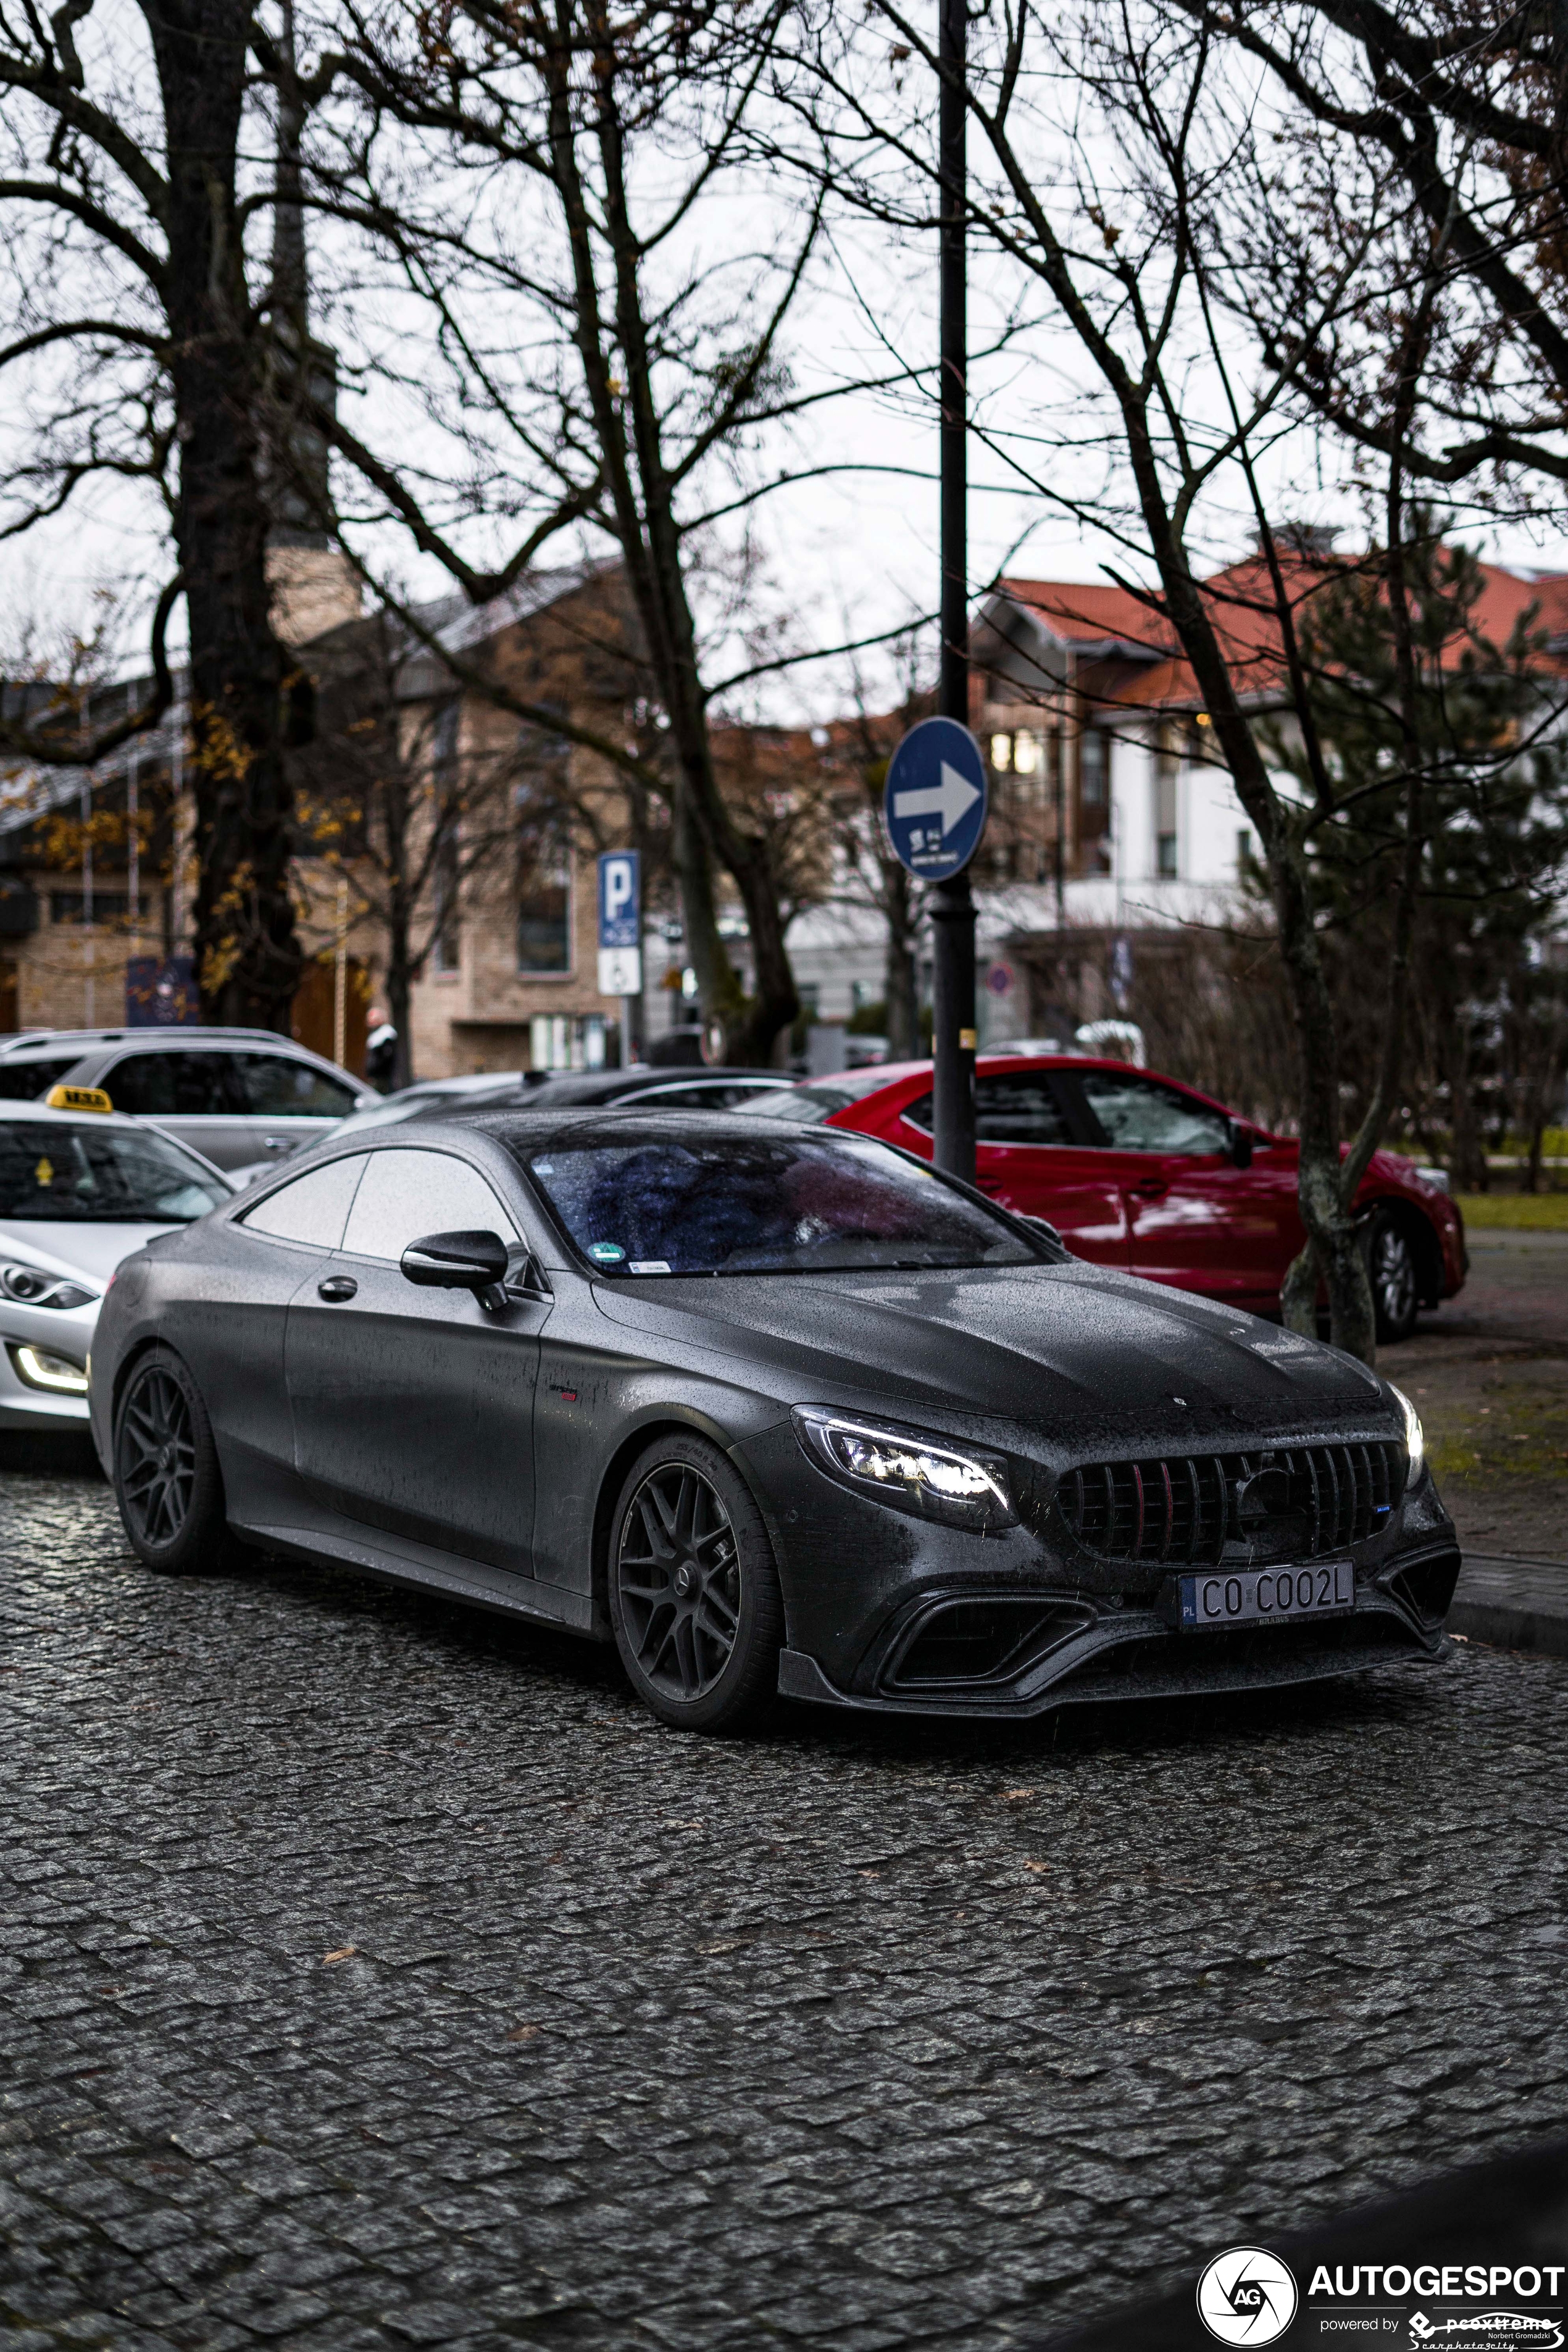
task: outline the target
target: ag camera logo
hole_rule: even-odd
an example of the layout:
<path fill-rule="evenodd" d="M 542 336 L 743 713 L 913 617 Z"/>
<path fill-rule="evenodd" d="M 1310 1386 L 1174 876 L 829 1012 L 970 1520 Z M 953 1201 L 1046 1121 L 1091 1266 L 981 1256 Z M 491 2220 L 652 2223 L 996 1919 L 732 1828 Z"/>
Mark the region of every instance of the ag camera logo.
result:
<path fill-rule="evenodd" d="M 1278 2256 L 1263 2249 L 1237 2246 L 1214 2258 L 1202 2273 L 1197 2288 L 1197 2309 L 1207 2333 L 1226 2346 L 1265 2346 L 1274 2343 L 1289 2328 L 1297 2310 L 1298 2290 L 1292 2273 Z"/>

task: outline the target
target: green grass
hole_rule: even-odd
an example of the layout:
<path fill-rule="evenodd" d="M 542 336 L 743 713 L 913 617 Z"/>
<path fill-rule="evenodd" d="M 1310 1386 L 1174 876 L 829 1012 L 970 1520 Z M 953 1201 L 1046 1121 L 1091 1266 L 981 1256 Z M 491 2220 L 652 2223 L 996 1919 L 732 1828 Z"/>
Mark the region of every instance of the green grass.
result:
<path fill-rule="evenodd" d="M 1568 1232 L 1568 1192 L 1533 1194 L 1497 1192 L 1457 1195 L 1468 1228 L 1521 1231 Z"/>
<path fill-rule="evenodd" d="M 1428 1404 L 1422 1397 L 1431 1464 L 1440 1485 L 1453 1482 L 1475 1488 L 1529 1482 L 1568 1480 L 1568 1390 L 1551 1365 L 1542 1365 L 1535 1379 L 1494 1378 L 1485 1381 L 1479 1393 Z"/>

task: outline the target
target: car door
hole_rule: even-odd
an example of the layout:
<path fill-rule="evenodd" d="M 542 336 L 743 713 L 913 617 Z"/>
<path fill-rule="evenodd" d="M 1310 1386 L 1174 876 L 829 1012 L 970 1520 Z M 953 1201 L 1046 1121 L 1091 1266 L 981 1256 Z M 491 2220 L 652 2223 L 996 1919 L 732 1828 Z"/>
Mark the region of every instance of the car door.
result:
<path fill-rule="evenodd" d="M 1233 1126 L 1225 1112 L 1170 1083 L 1140 1073 L 1089 1067 L 1067 1076 L 1104 1139 L 1103 1162 L 1115 1172 L 1126 1203 L 1131 1268 L 1137 1275 L 1249 1307 L 1277 1306 L 1282 1269 L 1277 1189 L 1260 1171 L 1237 1167 L 1231 1154 Z"/>
<path fill-rule="evenodd" d="M 1128 1264 L 1128 1225 L 1122 1190 L 1102 1152 L 1085 1147 L 1074 1105 L 1062 1097 L 1047 1067 L 1026 1066 L 976 1075 L 976 1183 L 991 1197 L 1019 1213 L 1042 1217 L 1057 1228 L 1074 1253 L 1090 1262 L 1125 1269 Z M 931 1153 L 931 1097 L 928 1094 L 905 1108 L 900 1125 L 914 1127 Z"/>
<path fill-rule="evenodd" d="M 234 1069 L 232 1054 L 220 1047 L 180 1046 L 127 1052 L 113 1061 L 91 1082 L 108 1091 L 116 1110 L 153 1120 L 221 1168 L 233 1169 L 256 1159 L 247 1106 Z"/>
<path fill-rule="evenodd" d="M 286 1382 L 285 1343 L 289 1304 L 303 1285 L 318 1280 L 338 1245 L 365 1160 L 361 1153 L 330 1161 L 277 1188 L 237 1214 L 228 1228 L 233 1246 L 225 1248 L 216 1271 L 184 1303 L 178 1339 L 195 1371 L 216 1433 L 230 1513 L 241 1525 L 291 1524 L 298 1514 L 293 1420 Z"/>
<path fill-rule="evenodd" d="M 363 1525 L 522 1574 L 531 1573 L 533 1498 L 533 1409 L 542 1329 L 551 1309 L 548 1296 L 512 1294 L 493 1312 L 469 1292 L 417 1288 L 400 1271 L 401 1254 L 416 1238 L 440 1231 L 490 1230 L 516 1247 L 519 1268 L 527 1253 L 513 1212 L 478 1167 L 446 1147 L 395 1145 L 369 1151 L 339 1249 L 301 1285 L 289 1306 L 285 1354 L 298 1473 L 317 1506 Z"/>
<path fill-rule="evenodd" d="M 339 1078 L 300 1056 L 263 1049 L 236 1050 L 231 1056 L 237 1097 L 248 1115 L 247 1161 L 283 1157 L 321 1140 L 338 1120 L 354 1111 L 362 1097 L 348 1077 Z"/>

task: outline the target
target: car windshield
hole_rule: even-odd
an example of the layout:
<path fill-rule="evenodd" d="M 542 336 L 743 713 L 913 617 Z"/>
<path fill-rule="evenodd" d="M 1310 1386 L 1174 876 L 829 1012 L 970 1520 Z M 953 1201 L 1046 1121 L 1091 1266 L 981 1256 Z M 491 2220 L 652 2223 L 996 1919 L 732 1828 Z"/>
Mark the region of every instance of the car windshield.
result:
<path fill-rule="evenodd" d="M 64 1222 L 183 1223 L 197 1218 L 233 1197 L 221 1179 L 172 1140 L 149 1130 L 110 1125 L 106 1119 L 78 1124 L 18 1118 L 0 1123 L 0 1219 Z"/>
<path fill-rule="evenodd" d="M 513 1141 L 512 1150 L 580 1251 L 597 1271 L 611 1275 L 715 1275 L 1021 1265 L 1052 1255 L 1047 1244 L 1025 1236 L 1013 1222 L 964 1197 L 930 1171 L 869 1138 L 700 1134 L 639 1139 L 585 1139 L 579 1128 L 552 1144 Z"/>

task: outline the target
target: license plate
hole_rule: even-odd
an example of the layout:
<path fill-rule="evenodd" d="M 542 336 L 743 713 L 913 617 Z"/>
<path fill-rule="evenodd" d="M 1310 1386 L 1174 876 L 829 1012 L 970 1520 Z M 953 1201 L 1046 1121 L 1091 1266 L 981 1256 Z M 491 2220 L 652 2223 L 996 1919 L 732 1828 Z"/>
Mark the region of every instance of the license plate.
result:
<path fill-rule="evenodd" d="M 1247 1623 L 1273 1623 L 1346 1612 L 1354 1607 L 1354 1568 L 1349 1560 L 1341 1560 L 1262 1570 L 1184 1575 L 1177 1578 L 1177 1622 L 1182 1631 L 1210 1630 Z"/>

